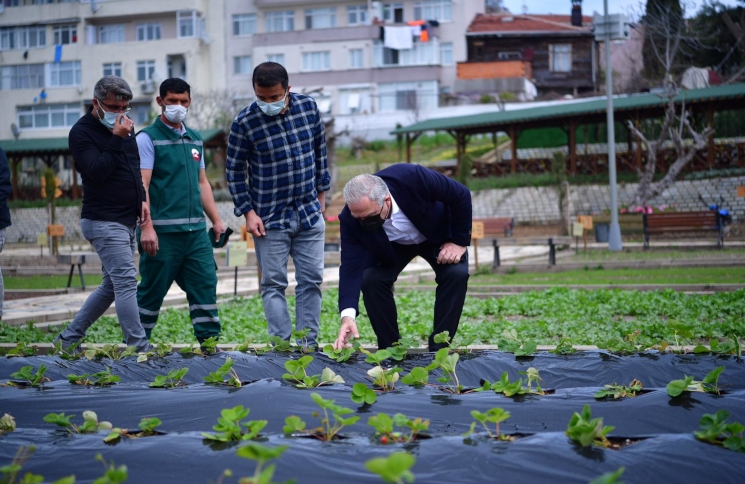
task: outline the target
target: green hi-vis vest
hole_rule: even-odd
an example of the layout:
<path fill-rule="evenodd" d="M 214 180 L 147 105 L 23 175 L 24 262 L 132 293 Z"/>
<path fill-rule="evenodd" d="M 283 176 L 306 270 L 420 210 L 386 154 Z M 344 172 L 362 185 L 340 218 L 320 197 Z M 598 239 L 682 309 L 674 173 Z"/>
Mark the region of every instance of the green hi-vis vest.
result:
<path fill-rule="evenodd" d="M 156 232 L 165 233 L 201 230 L 206 230 L 205 216 L 200 196 L 199 178 L 200 164 L 203 154 L 203 142 L 200 135 L 187 127 L 183 137 L 170 128 L 158 117 L 153 124 L 142 130 L 151 137 L 154 147 L 154 165 L 148 190 L 152 222 Z"/>

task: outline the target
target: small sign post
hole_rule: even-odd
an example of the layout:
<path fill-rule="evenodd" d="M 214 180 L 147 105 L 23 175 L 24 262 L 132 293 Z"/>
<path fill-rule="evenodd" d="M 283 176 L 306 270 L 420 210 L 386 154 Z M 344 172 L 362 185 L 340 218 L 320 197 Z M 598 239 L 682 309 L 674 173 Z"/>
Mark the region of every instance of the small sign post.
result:
<path fill-rule="evenodd" d="M 477 271 L 479 267 L 478 256 L 478 240 L 484 238 L 484 226 L 483 222 L 472 222 L 472 235 L 471 237 L 474 243 L 474 247 L 475 265 Z"/>
<path fill-rule="evenodd" d="M 578 241 L 580 236 L 584 236 L 584 227 L 582 223 L 580 222 L 574 222 L 572 228 L 572 234 L 575 238 L 575 254 L 578 254 Z"/>
<path fill-rule="evenodd" d="M 587 231 L 593 230 L 593 217 L 590 215 L 578 215 L 578 220 L 583 226 L 583 234 L 584 248 L 585 254 L 587 251 Z"/>
<path fill-rule="evenodd" d="M 40 258 L 43 257 L 43 247 L 47 245 L 48 243 L 48 238 L 47 234 L 43 233 L 39 233 L 41 234 L 37 234 L 37 245 L 40 246 Z"/>
<path fill-rule="evenodd" d="M 238 267 L 246 265 L 247 259 L 247 243 L 244 241 L 236 241 L 227 243 L 227 253 L 226 262 L 228 267 L 234 267 L 234 296 L 237 296 L 237 283 Z"/>
<path fill-rule="evenodd" d="M 58 252 L 58 237 L 63 237 L 65 234 L 65 230 L 64 225 L 58 224 L 51 224 L 47 226 L 47 234 L 52 237 L 52 254 L 57 256 Z"/>

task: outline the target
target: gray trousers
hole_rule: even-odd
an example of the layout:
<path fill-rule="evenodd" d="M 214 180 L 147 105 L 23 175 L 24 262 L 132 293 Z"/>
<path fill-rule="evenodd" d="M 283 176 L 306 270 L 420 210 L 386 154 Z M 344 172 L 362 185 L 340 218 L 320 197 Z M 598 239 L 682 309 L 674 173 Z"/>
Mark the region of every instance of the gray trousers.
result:
<path fill-rule="evenodd" d="M 64 348 L 84 337 L 88 328 L 116 301 L 116 311 L 127 346 L 135 346 L 139 352 L 148 349 L 149 344 L 140 321 L 136 295 L 137 288 L 136 271 L 134 260 L 135 246 L 135 226 L 124 226 L 120 223 L 82 219 L 80 223 L 83 236 L 92 244 L 102 262 L 103 279 L 101 284 L 88 298 L 71 323 L 58 337 L 57 341 L 61 338 Z"/>

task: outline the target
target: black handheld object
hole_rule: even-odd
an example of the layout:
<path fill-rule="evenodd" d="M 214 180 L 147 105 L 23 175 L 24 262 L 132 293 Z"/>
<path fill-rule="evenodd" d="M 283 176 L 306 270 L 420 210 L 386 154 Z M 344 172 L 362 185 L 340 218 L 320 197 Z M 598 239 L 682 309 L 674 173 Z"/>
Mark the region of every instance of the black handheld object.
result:
<path fill-rule="evenodd" d="M 229 227 L 227 227 L 225 232 L 221 235 L 219 241 L 215 241 L 215 236 L 214 229 L 210 228 L 208 233 L 211 243 L 214 248 L 222 248 L 227 244 L 229 236 L 233 233 L 232 229 Z"/>

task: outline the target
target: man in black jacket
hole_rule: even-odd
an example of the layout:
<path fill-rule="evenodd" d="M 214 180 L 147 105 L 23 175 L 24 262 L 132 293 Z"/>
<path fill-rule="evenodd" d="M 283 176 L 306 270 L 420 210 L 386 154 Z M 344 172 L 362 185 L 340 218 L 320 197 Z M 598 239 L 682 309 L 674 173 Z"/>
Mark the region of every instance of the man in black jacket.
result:
<path fill-rule="evenodd" d="M 11 193 L 12 189 L 9 164 L 5 153 L 0 147 L 0 252 L 2 252 L 5 241 L 5 231 L 7 227 L 11 225 L 11 219 L 7 201 Z M 3 311 L 4 289 L 4 284 L 1 270 L 0 273 L 0 320 L 2 319 Z"/>
<path fill-rule="evenodd" d="M 125 115 L 130 110 L 129 103 L 133 96 L 129 85 L 119 76 L 105 76 L 96 83 L 91 108 L 72 128 L 69 134 L 69 144 L 77 170 L 81 175 L 84 189 L 81 228 L 83 235 L 93 246 L 102 261 L 103 283 L 91 294 L 68 327 L 55 340 L 64 350 L 84 338 L 88 328 L 116 301 L 116 310 L 126 345 L 136 347 L 138 351 L 148 351 L 150 346 L 140 321 L 136 297 L 137 284 L 134 260 L 136 224 L 141 226 L 151 223 L 140 172 L 138 148 L 134 135 L 134 122 Z"/>

